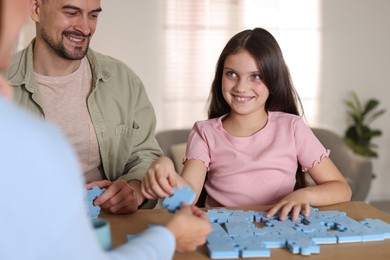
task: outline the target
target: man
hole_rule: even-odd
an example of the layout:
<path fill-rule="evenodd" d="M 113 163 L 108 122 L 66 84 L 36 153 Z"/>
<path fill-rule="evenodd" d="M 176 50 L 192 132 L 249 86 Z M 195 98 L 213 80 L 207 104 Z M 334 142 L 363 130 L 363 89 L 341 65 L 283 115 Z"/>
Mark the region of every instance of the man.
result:
<path fill-rule="evenodd" d="M 203 243 L 211 228 L 206 215 L 196 207 L 185 205 L 163 226 L 153 226 L 129 242 L 106 253 L 100 247 L 91 225 L 84 199 L 85 192 L 80 168 L 73 150 L 59 131 L 50 124 L 38 119 L 10 102 L 12 98 L 12 89 L 0 75 L 0 160 L 2 187 L 0 223 L 0 259 L 125 259 L 172 259 L 175 248 L 179 251 L 188 251 Z M 0 73 L 9 66 L 11 51 L 23 23 L 27 17 L 27 8 L 29 0 L 0 0 Z"/>
<path fill-rule="evenodd" d="M 61 128 L 73 145 L 81 162 L 88 189 L 95 185 L 108 190 L 94 202 L 103 209 L 115 214 L 133 212 L 140 206 L 150 207 L 154 205 L 143 205 L 144 198 L 141 192 L 141 181 L 150 164 L 161 155 L 161 151 L 154 137 L 156 124 L 154 111 L 141 81 L 129 68 L 119 61 L 92 51 L 88 46 L 96 28 L 99 14 L 102 10 L 99 0 L 32 0 L 30 14 L 36 25 L 36 37 L 28 47 L 15 55 L 6 77 L 14 88 L 16 102 L 48 121 L 53 122 Z"/>

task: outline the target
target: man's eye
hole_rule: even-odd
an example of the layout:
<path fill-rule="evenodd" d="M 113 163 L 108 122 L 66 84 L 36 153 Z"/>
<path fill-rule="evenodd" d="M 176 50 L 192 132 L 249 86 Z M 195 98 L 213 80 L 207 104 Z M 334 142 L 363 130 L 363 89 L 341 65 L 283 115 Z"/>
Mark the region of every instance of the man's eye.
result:
<path fill-rule="evenodd" d="M 91 16 L 92 18 L 97 19 L 99 15 L 99 13 L 92 13 Z"/>
<path fill-rule="evenodd" d="M 69 16 L 76 16 L 77 14 L 77 12 L 67 12 L 65 13 Z"/>

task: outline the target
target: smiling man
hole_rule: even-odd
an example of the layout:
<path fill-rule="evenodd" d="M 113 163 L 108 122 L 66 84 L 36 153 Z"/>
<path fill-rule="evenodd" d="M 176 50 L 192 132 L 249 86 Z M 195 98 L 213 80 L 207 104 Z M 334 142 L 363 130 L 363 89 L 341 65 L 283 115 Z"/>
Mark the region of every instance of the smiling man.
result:
<path fill-rule="evenodd" d="M 86 189 L 96 185 L 107 190 L 94 202 L 104 210 L 117 214 L 133 212 L 141 205 L 152 207 L 154 205 L 144 203 L 144 198 L 140 191 L 141 180 L 151 163 L 161 155 L 161 151 L 154 137 L 156 121 L 153 108 L 148 98 L 142 82 L 136 74 L 120 61 L 93 51 L 88 46 L 96 29 L 98 17 L 102 10 L 100 0 L 31 0 L 30 15 L 36 25 L 36 37 L 27 48 L 14 55 L 12 64 L 6 75 L 14 90 L 15 101 L 37 115 L 58 125 L 72 144 L 79 158 L 86 182 Z M 27 172 L 26 178 L 35 178 Z M 52 175 L 56 174 L 55 168 Z"/>

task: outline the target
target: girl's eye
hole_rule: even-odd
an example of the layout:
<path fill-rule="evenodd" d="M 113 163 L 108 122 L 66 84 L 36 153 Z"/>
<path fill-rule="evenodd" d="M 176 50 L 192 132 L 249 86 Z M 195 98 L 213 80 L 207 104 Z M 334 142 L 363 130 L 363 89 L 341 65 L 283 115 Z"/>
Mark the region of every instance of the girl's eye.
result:
<path fill-rule="evenodd" d="M 235 72 L 231 71 L 227 71 L 226 74 L 228 77 L 236 77 L 237 76 Z"/>
<path fill-rule="evenodd" d="M 254 80 L 261 80 L 261 76 L 258 74 L 253 74 L 252 76 Z"/>

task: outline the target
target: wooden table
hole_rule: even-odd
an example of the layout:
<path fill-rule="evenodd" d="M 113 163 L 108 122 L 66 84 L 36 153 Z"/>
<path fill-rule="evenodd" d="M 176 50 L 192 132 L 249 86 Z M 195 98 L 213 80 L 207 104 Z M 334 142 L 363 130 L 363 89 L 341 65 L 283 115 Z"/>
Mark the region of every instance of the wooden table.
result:
<path fill-rule="evenodd" d="M 390 259 L 390 238 L 383 241 L 324 245 L 320 245 L 320 254 L 315 254 L 308 256 L 294 255 L 286 248 L 279 248 L 271 249 L 271 257 L 267 258 L 249 258 L 252 259 L 304 259 L 308 260 L 321 259 L 330 259 L 334 260 L 345 259 L 354 259 L 371 260 Z M 102 212 L 99 216 L 106 219 L 110 222 L 112 236 L 113 248 L 126 242 L 126 238 L 127 234 L 132 234 L 141 232 L 146 229 L 149 224 L 162 224 L 167 222 L 171 216 L 165 209 L 150 209 L 148 210 L 139 210 L 135 213 L 124 215 L 113 215 Z M 345 211 L 348 216 L 358 220 L 362 220 L 366 218 L 380 219 L 390 224 L 390 216 L 384 212 L 377 209 L 364 202 L 360 202 L 356 201 L 323 207 L 319 207 L 319 210 L 334 210 Z M 203 259 L 210 259 L 205 246 L 200 246 L 197 251 L 188 253 L 176 253 L 174 259 L 180 260 Z M 237 207 L 228 209 L 237 209 L 263 211 L 267 210 L 268 206 L 257 206 L 255 207 Z"/>

